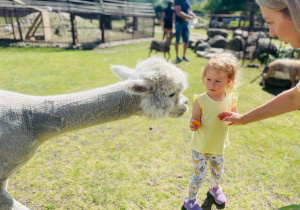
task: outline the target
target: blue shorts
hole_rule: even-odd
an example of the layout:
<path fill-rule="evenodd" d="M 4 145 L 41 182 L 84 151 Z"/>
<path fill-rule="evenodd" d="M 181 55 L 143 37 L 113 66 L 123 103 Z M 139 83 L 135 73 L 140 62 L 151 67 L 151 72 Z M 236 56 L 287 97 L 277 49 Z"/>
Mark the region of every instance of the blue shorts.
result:
<path fill-rule="evenodd" d="M 184 23 L 177 22 L 175 23 L 176 37 L 176 43 L 179 43 L 180 41 L 181 36 L 182 36 L 183 42 L 184 43 L 188 43 L 189 41 L 189 23 L 188 21 L 186 22 L 182 22 Z"/>

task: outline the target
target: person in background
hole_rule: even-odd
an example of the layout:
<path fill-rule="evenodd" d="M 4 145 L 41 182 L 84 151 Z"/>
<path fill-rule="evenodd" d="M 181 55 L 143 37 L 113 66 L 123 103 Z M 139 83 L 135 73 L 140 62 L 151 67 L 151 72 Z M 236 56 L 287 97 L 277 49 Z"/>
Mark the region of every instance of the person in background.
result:
<path fill-rule="evenodd" d="M 287 44 L 288 42 L 294 48 L 300 48 L 300 0 L 256 0 L 256 1 L 260 7 L 264 20 L 269 23 L 269 33 L 271 37 L 278 37 L 279 40 L 283 41 Z M 231 112 L 225 112 L 221 113 L 218 117 L 222 120 L 230 122 L 229 125 L 244 125 L 253 122 L 262 120 L 296 110 L 300 108 L 300 80 L 297 85 L 297 86 L 280 94 L 264 104 L 244 114 L 239 114 Z"/>
<path fill-rule="evenodd" d="M 228 111 L 237 112 L 237 102 L 238 98 L 236 90 L 238 83 L 237 79 L 238 65 L 238 60 L 232 55 L 228 53 L 221 53 L 211 58 L 204 68 L 202 75 L 202 79 L 207 91 L 201 94 L 197 95 L 193 105 L 192 116 L 190 122 L 190 128 L 193 133 L 191 147 L 193 170 L 194 172 L 188 188 L 188 195 L 185 197 L 182 209 L 187 210 L 201 210 L 196 197 L 201 184 L 205 181 L 206 177 L 207 162 L 209 161 L 210 163 L 211 178 L 209 188 L 209 192 L 214 198 L 217 205 L 224 205 L 226 202 L 226 198 L 222 191 L 220 184 L 223 172 L 224 152 L 225 143 L 228 137 L 228 125 L 217 118 L 217 115 L 223 111 L 228 110 Z"/>
<path fill-rule="evenodd" d="M 169 1 L 166 9 L 163 11 L 161 19 L 161 25 L 163 29 L 163 38 L 161 39 L 164 39 L 167 34 L 169 34 L 173 33 L 173 23 L 175 19 L 175 10 L 173 8 L 173 1 Z"/>
<path fill-rule="evenodd" d="M 191 4 L 190 0 L 175 0 L 175 5 L 176 17 L 175 21 L 176 39 L 175 45 L 176 57 L 175 63 L 179 63 L 183 60 L 188 62 L 189 61 L 186 57 L 186 51 L 188 46 L 189 40 L 189 19 L 193 19 L 197 16 L 192 12 L 191 8 Z M 178 46 L 180 42 L 181 37 L 182 37 L 183 43 L 183 55 L 182 60 L 179 58 L 178 53 Z"/>

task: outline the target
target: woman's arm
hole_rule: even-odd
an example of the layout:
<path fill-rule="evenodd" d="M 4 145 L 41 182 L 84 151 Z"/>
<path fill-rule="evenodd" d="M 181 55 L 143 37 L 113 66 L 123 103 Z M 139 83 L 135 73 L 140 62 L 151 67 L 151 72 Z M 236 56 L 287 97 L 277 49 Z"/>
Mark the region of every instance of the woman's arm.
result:
<path fill-rule="evenodd" d="M 272 117 L 288 112 L 299 109 L 300 107 L 300 94 L 296 87 L 286 91 L 275 97 L 263 105 L 249 112 L 244 114 L 240 114 L 229 112 L 224 112 L 222 113 L 218 116 L 221 120 L 233 122 L 230 124 L 238 125 L 242 125 Z"/>

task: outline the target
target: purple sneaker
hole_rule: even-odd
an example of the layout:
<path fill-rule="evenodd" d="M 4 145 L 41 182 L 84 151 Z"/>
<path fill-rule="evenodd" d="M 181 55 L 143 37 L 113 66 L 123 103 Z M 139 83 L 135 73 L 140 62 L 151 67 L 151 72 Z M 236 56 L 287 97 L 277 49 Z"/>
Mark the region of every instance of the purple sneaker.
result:
<path fill-rule="evenodd" d="M 184 205 L 182 206 L 182 210 L 202 210 L 202 209 L 199 205 L 198 201 L 195 199 L 191 200 L 187 201 L 189 202 L 184 201 Z"/>
<path fill-rule="evenodd" d="M 214 198 L 216 202 L 216 203 L 221 204 L 225 204 L 226 202 L 226 198 L 222 191 L 221 187 L 216 187 L 212 189 L 209 188 L 209 192 Z"/>

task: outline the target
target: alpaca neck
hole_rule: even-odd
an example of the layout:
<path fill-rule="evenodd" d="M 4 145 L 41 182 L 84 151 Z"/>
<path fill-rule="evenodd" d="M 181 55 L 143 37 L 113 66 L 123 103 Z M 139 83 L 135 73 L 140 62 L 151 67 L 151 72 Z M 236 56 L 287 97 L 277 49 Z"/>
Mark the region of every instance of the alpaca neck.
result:
<path fill-rule="evenodd" d="M 88 127 L 93 125 L 106 123 L 112 121 L 123 119 L 140 113 L 139 106 L 141 100 L 138 96 L 129 94 L 122 90 L 119 84 L 77 93 L 62 95 L 42 97 L 42 102 L 40 110 L 47 110 L 41 118 L 46 118 L 45 120 L 41 119 L 39 126 L 40 128 L 39 137 L 46 138 L 72 130 Z M 48 125 L 50 121 L 51 125 Z"/>

